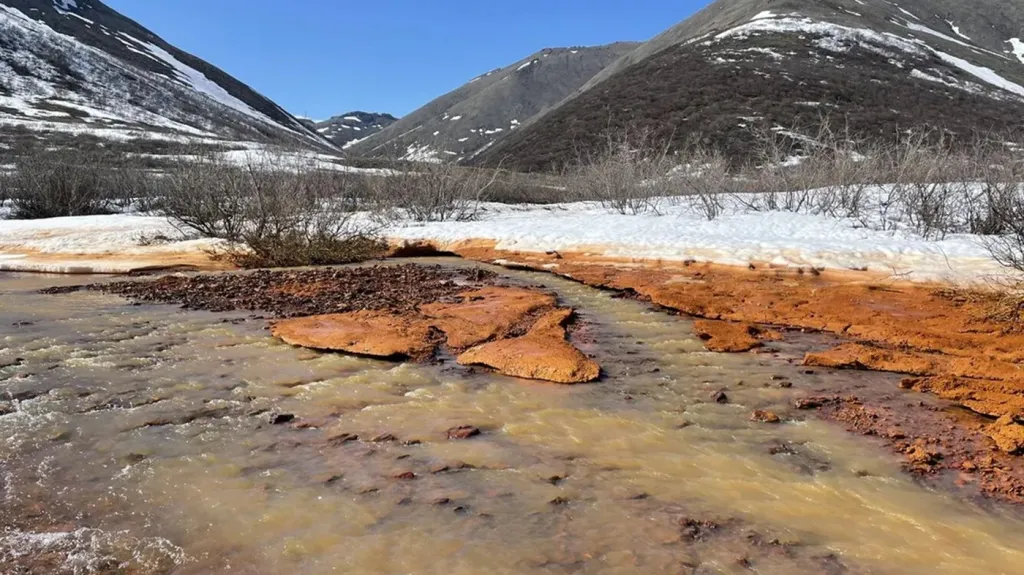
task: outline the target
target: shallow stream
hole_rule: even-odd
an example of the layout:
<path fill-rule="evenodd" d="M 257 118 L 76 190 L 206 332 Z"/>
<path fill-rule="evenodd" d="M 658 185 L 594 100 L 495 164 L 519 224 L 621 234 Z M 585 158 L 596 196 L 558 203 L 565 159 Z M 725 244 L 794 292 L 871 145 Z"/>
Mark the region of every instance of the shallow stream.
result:
<path fill-rule="evenodd" d="M 118 297 L 92 292 L 45 296 L 35 292 L 47 286 L 88 282 L 96 278 L 0 274 L 0 538 L 0 573 L 480 574 L 879 573 L 981 574 L 1020 573 L 1024 564 L 1024 525 L 1019 512 L 914 481 L 880 445 L 790 409 L 793 399 L 812 390 L 826 392 L 841 377 L 897 389 L 893 375 L 809 371 L 794 360 L 817 341 L 795 334 L 770 353 L 730 355 L 707 353 L 685 319 L 550 275 L 501 270 L 515 281 L 551 288 L 582 317 L 575 343 L 602 364 L 607 376 L 593 385 L 565 386 L 517 380 L 455 366 L 396 364 L 292 348 L 269 337 L 265 321 L 237 314 L 194 312 L 163 305 L 133 305 Z M 446 430 L 457 425 L 477 425 L 484 433 L 468 440 L 447 440 Z M 788 421 L 777 426 L 749 421 L 753 409 L 769 409 Z M 724 405 L 709 399 L 719 389 L 730 398 Z"/>

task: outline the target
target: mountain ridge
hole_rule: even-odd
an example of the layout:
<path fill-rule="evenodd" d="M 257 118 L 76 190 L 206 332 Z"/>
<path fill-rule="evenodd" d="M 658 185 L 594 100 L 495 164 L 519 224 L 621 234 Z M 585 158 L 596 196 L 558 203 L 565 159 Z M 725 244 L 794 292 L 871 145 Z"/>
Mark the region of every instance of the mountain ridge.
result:
<path fill-rule="evenodd" d="M 530 117 L 557 103 L 610 63 L 635 47 L 636 43 L 621 42 L 601 46 L 585 47 L 545 48 L 511 64 L 482 74 L 451 91 L 438 97 L 379 132 L 348 148 L 355 155 L 382 156 L 415 161 L 454 161 L 468 159 L 494 143 L 502 135 L 515 130 Z"/>
<path fill-rule="evenodd" d="M 266 142 L 300 147 L 328 149 L 334 146 L 311 130 L 277 104 L 214 65 L 173 46 L 155 34 L 97 0 L 0 0 L 0 123 L 34 132 L 97 136 L 102 138 L 175 140 L 204 139 Z"/>
<path fill-rule="evenodd" d="M 1024 7 L 1007 0 L 983 0 L 968 7 L 948 0 L 903 0 L 898 3 L 879 0 L 719 0 L 610 64 L 545 114 L 539 115 L 472 161 L 493 166 L 506 161 L 523 170 L 552 170 L 572 159 L 580 147 L 600 145 L 602 131 L 651 130 L 679 145 L 697 138 L 739 157 L 750 155 L 752 125 L 775 131 L 799 124 L 814 125 L 816 116 L 829 115 L 847 122 L 861 135 L 890 138 L 906 127 L 929 126 L 967 136 L 973 131 L 998 131 L 1024 114 L 1024 58 L 1014 53 L 1021 40 L 1012 34 L 1024 26 Z"/>

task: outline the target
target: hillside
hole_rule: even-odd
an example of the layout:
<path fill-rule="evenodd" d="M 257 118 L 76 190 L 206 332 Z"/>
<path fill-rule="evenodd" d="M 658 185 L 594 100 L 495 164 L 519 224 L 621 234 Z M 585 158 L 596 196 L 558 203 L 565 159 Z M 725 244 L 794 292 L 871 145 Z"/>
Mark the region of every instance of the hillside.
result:
<path fill-rule="evenodd" d="M 115 140 L 144 139 L 162 141 L 214 140 L 267 142 L 302 147 L 328 148 L 332 145 L 273 102 L 215 66 L 177 48 L 97 0 L 0 0 L 0 122 L 5 128 L 4 141 L 31 134 L 74 138 L 85 136 Z"/>
<path fill-rule="evenodd" d="M 605 46 L 545 49 L 513 64 L 484 74 L 451 92 L 432 101 L 378 133 L 349 148 L 352 153 L 367 156 L 380 156 L 414 160 L 458 160 L 471 158 L 535 115 L 556 104 L 578 89 L 594 75 L 637 46 L 631 43 L 618 43 Z"/>
<path fill-rule="evenodd" d="M 499 142 L 475 159 L 477 163 L 495 165 L 500 162 L 525 170 L 550 170 L 574 157 L 578 149 L 599 145 L 605 131 L 652 130 L 656 136 L 681 144 L 696 137 L 737 157 L 750 157 L 753 129 L 782 131 L 801 126 L 812 131 L 824 116 L 845 123 L 860 136 L 890 138 L 911 126 L 933 126 L 965 137 L 1015 127 L 1024 113 L 1024 7 L 1012 0 L 984 0 L 967 4 L 943 0 L 901 0 L 899 5 L 881 0 L 720 0 L 614 62 L 563 102 Z"/>
<path fill-rule="evenodd" d="M 315 128 L 318 133 L 330 140 L 335 144 L 344 148 L 348 148 L 395 123 L 398 119 L 390 114 L 353 111 L 315 123 Z"/>

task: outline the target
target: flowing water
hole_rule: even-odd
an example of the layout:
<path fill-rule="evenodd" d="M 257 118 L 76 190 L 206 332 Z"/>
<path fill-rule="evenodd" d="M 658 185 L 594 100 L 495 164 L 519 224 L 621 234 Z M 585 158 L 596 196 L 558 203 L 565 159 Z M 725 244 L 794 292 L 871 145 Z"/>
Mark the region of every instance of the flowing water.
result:
<path fill-rule="evenodd" d="M 576 343 L 600 362 L 608 375 L 596 385 L 565 386 L 523 381 L 453 366 L 396 364 L 292 348 L 270 338 L 263 320 L 154 305 L 133 306 L 118 297 L 91 292 L 41 296 L 36 289 L 90 279 L 0 274 L 0 522 L 0 573 L 478 574 L 483 573 L 859 573 L 1010 574 L 1024 571 L 1024 524 L 1015 510 L 972 502 L 945 489 L 927 487 L 911 479 L 879 445 L 789 409 L 795 396 L 849 376 L 895 389 L 895 378 L 879 374 L 807 373 L 793 362 L 801 342 L 780 344 L 776 354 L 707 354 L 686 320 L 549 275 L 502 271 L 515 280 L 555 289 L 565 304 L 577 307 L 583 322 Z M 748 421 L 752 409 L 769 409 L 793 421 L 774 426 Z M 445 430 L 458 425 L 477 425 L 484 434 L 467 440 L 447 440 Z M 710 393 L 725 389 L 730 403 L 711 402 Z M 296 418 L 274 426 L 272 418 L 285 414 Z"/>

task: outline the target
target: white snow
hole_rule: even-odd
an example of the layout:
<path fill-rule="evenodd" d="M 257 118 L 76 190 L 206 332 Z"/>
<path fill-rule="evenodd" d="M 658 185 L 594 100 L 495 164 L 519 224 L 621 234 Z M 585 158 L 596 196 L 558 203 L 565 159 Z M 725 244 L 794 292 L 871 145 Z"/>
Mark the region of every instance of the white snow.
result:
<path fill-rule="evenodd" d="M 947 24 L 949 25 L 951 30 L 958 36 L 968 41 L 972 41 L 970 37 L 964 34 L 961 30 L 956 24 L 949 20 L 946 20 Z"/>
<path fill-rule="evenodd" d="M 991 69 L 973 64 L 967 61 L 934 48 L 919 39 L 906 39 L 890 33 L 880 33 L 872 30 L 848 27 L 791 15 L 780 17 L 763 17 L 715 35 L 716 40 L 732 37 L 744 38 L 758 33 L 805 33 L 823 36 L 814 43 L 820 48 L 835 52 L 846 52 L 854 44 L 891 58 L 896 56 L 891 49 L 920 56 L 934 54 L 944 61 L 978 78 L 988 84 L 1020 96 L 1024 97 L 1024 87 L 1004 78 Z M 908 28 L 938 36 L 955 43 L 978 49 L 926 27 L 907 22 Z"/>
<path fill-rule="evenodd" d="M 474 239 L 496 240 L 498 249 L 539 252 L 574 251 L 611 257 L 680 261 L 693 260 L 738 265 L 753 263 L 844 269 L 863 269 L 899 275 L 915 280 L 971 283 L 1007 273 L 989 255 L 977 236 L 951 236 L 941 241 L 929 241 L 910 233 L 876 231 L 858 226 L 853 221 L 789 212 L 752 212 L 736 209 L 710 222 L 698 215 L 687 201 L 662 209 L 662 215 L 619 215 L 590 202 L 547 206 L 511 206 L 488 204 L 482 206 L 483 217 L 477 221 L 408 224 L 388 230 L 388 235 L 396 239 L 433 241 L 443 245 Z"/>
<path fill-rule="evenodd" d="M 346 116 L 342 119 L 362 123 L 362 121 L 360 118 L 353 116 Z"/>
<path fill-rule="evenodd" d="M 257 111 L 232 95 L 221 86 L 208 78 L 202 73 L 181 62 L 168 52 L 156 45 L 139 41 L 148 51 L 171 66 L 181 81 L 185 82 L 196 90 L 217 102 L 242 113 L 262 121 L 277 125 L 271 118 Z"/>
<path fill-rule="evenodd" d="M 921 20 L 917 16 L 910 12 L 902 8 L 903 7 L 896 6 L 896 8 L 906 15 L 916 20 Z"/>
<path fill-rule="evenodd" d="M 751 21 L 713 36 L 715 41 L 733 37 L 744 38 L 761 33 L 805 33 L 822 37 L 814 41 L 817 47 L 833 52 L 846 53 L 854 44 L 888 57 L 896 56 L 892 49 L 922 56 L 923 52 L 917 43 L 892 34 L 882 33 L 867 29 L 856 28 L 818 21 L 796 15 L 789 15 L 773 18 L 766 17 Z"/>
<path fill-rule="evenodd" d="M 931 51 L 941 59 L 946 62 L 951 64 L 989 84 L 1015 94 L 1024 98 L 1024 86 L 1012 82 L 1004 78 L 989 68 L 975 65 L 967 61 L 962 59 L 932 48 Z"/>
<path fill-rule="evenodd" d="M 757 20 L 769 18 L 774 18 L 778 15 L 769 10 L 767 10 L 759 13 L 752 17 L 751 20 Z"/>
<path fill-rule="evenodd" d="M 147 132 L 146 125 L 194 136 L 213 136 L 212 130 L 225 127 L 212 121 L 202 111 L 224 106 L 224 102 L 212 98 L 178 76 L 174 79 L 133 66 L 103 50 L 84 44 L 72 36 L 59 33 L 45 24 L 8 5 L 0 4 L 0 36 L 8 40 L 0 48 L 0 82 L 10 100 L 21 100 L 20 105 L 7 106 L 21 111 L 23 118 L 0 112 L 3 125 L 23 125 L 34 130 L 51 130 L 78 133 L 94 133 L 99 137 L 107 137 L 113 127 L 98 127 L 101 123 L 120 122 L 136 125 L 135 132 Z M 34 124 L 25 118 L 51 117 L 40 103 L 49 99 L 56 99 L 92 109 L 85 121 L 93 126 L 65 122 L 55 126 Z M 151 59 L 162 62 L 143 42 L 119 32 L 116 37 L 125 48 Z M 45 54 L 60 55 L 60 61 L 82 79 L 81 86 L 70 89 L 64 79 L 65 71 L 56 69 Z M 78 8 L 80 4 L 69 0 L 55 0 L 54 7 L 67 16 L 80 17 L 64 9 Z M 269 123 L 284 130 L 292 130 L 261 115 L 260 123 Z M 244 131 L 253 131 L 252 122 L 238 122 Z M 312 138 L 308 133 L 292 131 L 302 136 Z M 32 71 L 31 75 L 23 73 L 25 69 Z M 167 134 L 156 136 L 163 140 Z M 15 62 L 19 69 L 11 68 Z"/>
<path fill-rule="evenodd" d="M 114 215 L 69 217 L 38 220 L 1 220 L 0 226 L 0 271 L 26 271 L 60 273 L 121 273 L 158 265 L 169 256 L 182 253 L 197 253 L 220 244 L 218 240 L 188 238 L 175 229 L 165 218 L 118 214 Z M 176 241 L 144 246 L 142 239 L 162 236 Z M 46 258 L 33 258 L 34 253 L 45 254 Z M 57 255 L 69 256 L 62 260 Z"/>
<path fill-rule="evenodd" d="M 659 214 L 621 215 L 594 203 L 572 203 L 552 205 L 524 205 L 480 204 L 480 219 L 468 222 L 394 223 L 383 232 L 394 240 L 427 240 L 444 246 L 467 240 L 494 240 L 499 249 L 537 252 L 574 251 L 600 256 L 675 261 L 694 260 L 743 266 L 750 263 L 842 269 L 867 269 L 919 281 L 941 281 L 968 284 L 1006 275 L 1006 271 L 990 257 L 980 236 L 952 235 L 941 241 L 928 240 L 908 230 L 878 231 L 853 220 L 804 213 L 752 211 L 736 198 L 726 198 L 723 215 L 709 222 L 695 208 L 697 201 L 687 197 L 663 201 Z M 151 264 L 170 253 L 193 252 L 210 247 L 211 240 L 189 239 L 159 217 L 125 214 L 21 221 L 0 219 L 0 270 L 121 272 Z M 142 238 L 163 235 L 176 241 L 148 246 L 140 245 Z M 119 259 L 99 258 L 116 253 Z M 48 254 L 46 258 L 32 257 L 36 253 Z"/>
<path fill-rule="evenodd" d="M 417 146 L 416 144 L 410 144 L 407 148 L 406 153 L 401 159 L 406 161 L 421 162 L 440 163 L 442 160 L 437 157 L 438 152 L 426 144 Z"/>
<path fill-rule="evenodd" d="M 1012 51 L 1015 56 L 1024 64 L 1024 41 L 1018 38 L 1013 38 L 1007 41 L 1011 44 Z"/>
<path fill-rule="evenodd" d="M 537 62 L 539 60 L 533 59 L 532 59 L 521 65 L 516 69 L 517 72 L 523 70 L 533 64 Z"/>
<path fill-rule="evenodd" d="M 462 119 L 463 116 L 459 115 L 450 118 L 450 121 L 454 122 Z"/>
<path fill-rule="evenodd" d="M 970 48 L 975 48 L 977 47 L 937 31 L 926 26 L 907 21 L 904 26 L 912 30 L 925 33 L 962 46 Z"/>
<path fill-rule="evenodd" d="M 76 0 L 53 0 L 54 9 L 61 13 L 66 13 L 72 9 L 77 9 L 78 7 Z"/>

